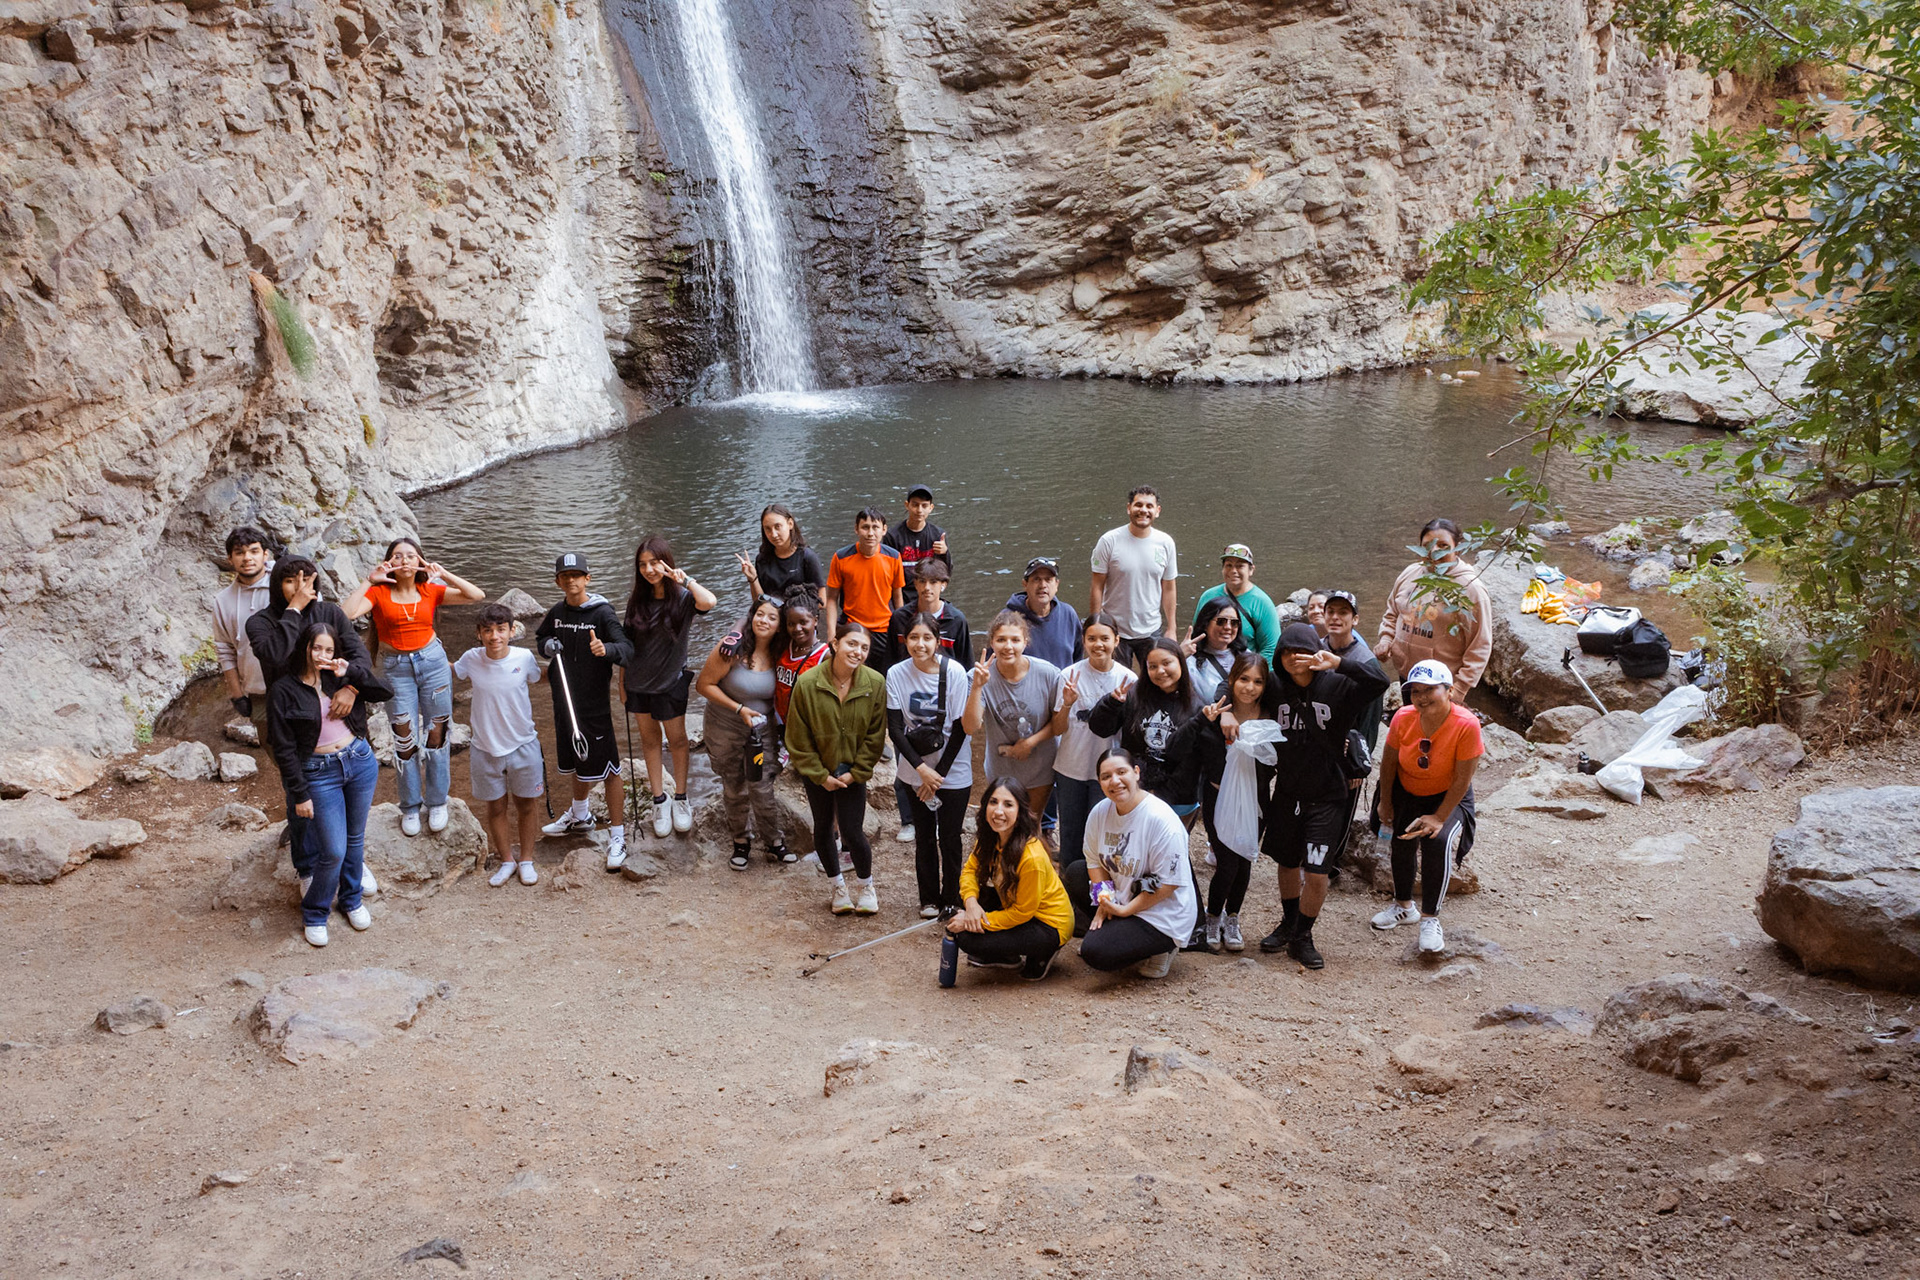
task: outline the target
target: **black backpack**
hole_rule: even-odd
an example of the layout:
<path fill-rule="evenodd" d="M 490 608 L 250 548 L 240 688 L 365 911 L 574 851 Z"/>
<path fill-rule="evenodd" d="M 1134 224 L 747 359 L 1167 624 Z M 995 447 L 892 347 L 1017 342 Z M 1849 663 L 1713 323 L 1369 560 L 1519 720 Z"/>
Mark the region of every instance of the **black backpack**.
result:
<path fill-rule="evenodd" d="M 1623 634 L 1614 654 L 1624 675 L 1636 679 L 1657 679 L 1667 674 L 1671 658 L 1670 642 L 1659 627 L 1643 618 L 1635 623 Z"/>

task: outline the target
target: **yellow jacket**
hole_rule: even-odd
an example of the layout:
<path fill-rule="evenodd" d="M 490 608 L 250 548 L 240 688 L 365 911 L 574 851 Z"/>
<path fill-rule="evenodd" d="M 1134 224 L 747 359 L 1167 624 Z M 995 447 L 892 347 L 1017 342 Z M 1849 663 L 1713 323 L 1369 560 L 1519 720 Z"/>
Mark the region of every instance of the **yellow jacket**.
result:
<path fill-rule="evenodd" d="M 1071 940 L 1074 922 L 1072 907 L 1065 888 L 1042 844 L 1037 840 L 1030 840 L 1022 854 L 1014 900 L 1004 909 L 985 913 L 985 926 L 988 931 L 1006 930 L 1036 918 L 1058 931 L 1063 946 Z M 981 888 L 977 850 L 967 858 L 960 875 L 960 891 L 963 901 L 978 897 Z"/>

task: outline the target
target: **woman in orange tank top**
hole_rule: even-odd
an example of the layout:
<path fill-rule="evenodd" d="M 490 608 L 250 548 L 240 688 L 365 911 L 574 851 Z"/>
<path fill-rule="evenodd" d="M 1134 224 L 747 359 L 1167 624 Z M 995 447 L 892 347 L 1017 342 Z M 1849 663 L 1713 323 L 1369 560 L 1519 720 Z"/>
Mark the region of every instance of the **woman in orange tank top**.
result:
<path fill-rule="evenodd" d="M 450 773 L 451 672 L 448 658 L 435 630 L 436 611 L 444 603 L 481 603 L 486 593 L 436 563 L 426 562 L 416 540 L 402 536 L 388 545 L 386 556 L 362 587 L 341 605 L 349 620 L 372 614 L 375 644 L 370 646 L 380 656 L 382 673 L 395 690 L 390 709 L 404 833 L 411 836 L 419 833 L 423 803 L 428 829 L 437 833 L 446 827 Z M 426 721 L 424 752 L 421 748 L 419 725 Z"/>

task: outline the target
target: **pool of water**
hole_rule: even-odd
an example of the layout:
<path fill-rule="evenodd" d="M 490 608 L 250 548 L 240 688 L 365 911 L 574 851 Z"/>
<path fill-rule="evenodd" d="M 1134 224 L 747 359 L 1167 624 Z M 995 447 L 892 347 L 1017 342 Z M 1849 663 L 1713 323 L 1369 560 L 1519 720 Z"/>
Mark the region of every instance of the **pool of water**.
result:
<path fill-rule="evenodd" d="M 1102 532 L 1124 522 L 1127 489 L 1150 482 L 1162 496 L 1161 526 L 1179 543 L 1183 622 L 1201 590 L 1218 581 L 1218 552 L 1228 541 L 1249 543 L 1257 559 L 1256 581 L 1278 598 L 1301 586 L 1348 586 L 1362 597 L 1362 634 L 1372 636 L 1381 601 L 1426 519 L 1445 514 L 1465 526 L 1504 515 L 1507 504 L 1487 478 L 1528 459 L 1522 445 L 1489 460 L 1489 451 L 1512 438 L 1520 388 L 1510 370 L 1490 365 L 1482 377 L 1453 386 L 1411 369 L 1275 387 L 1153 386 L 1117 381 L 957 381 L 739 400 L 670 410 L 598 442 L 510 462 L 414 502 L 429 554 L 495 593 L 517 586 L 546 602 L 556 597 L 549 566 L 561 550 L 583 551 L 597 568 L 595 587 L 623 606 L 631 585 L 634 548 L 645 533 L 665 534 L 686 569 L 722 596 L 713 626 L 739 618 L 749 598 L 731 553 L 754 551 L 760 509 L 774 500 L 792 507 L 821 559 L 852 540 L 853 512 L 871 503 L 897 521 L 906 488 L 924 481 L 937 494 L 933 521 L 948 530 L 956 572 L 948 597 L 980 628 L 1020 584 L 1020 570 L 1037 553 L 1060 558 L 1063 596 L 1085 612 L 1091 547 Z M 1620 467 L 1610 483 L 1592 484 L 1572 465 L 1555 471 L 1567 519 L 1583 534 L 1640 514 L 1694 513 L 1710 503 L 1709 487 L 1654 464 Z M 1635 424 L 1631 432 L 1648 447 L 1673 448 L 1701 433 L 1671 424 Z M 1561 564 L 1576 576 L 1596 577 L 1600 567 L 1568 550 Z"/>

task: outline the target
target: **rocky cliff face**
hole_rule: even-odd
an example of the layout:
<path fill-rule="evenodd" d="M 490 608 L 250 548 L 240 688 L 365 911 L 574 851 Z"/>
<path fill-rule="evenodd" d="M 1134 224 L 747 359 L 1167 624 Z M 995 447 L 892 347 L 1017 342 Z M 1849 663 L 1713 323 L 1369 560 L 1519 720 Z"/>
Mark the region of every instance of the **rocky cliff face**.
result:
<path fill-rule="evenodd" d="M 208 656 L 203 598 L 217 583 L 211 556 L 230 525 L 249 520 L 323 561 L 343 587 L 386 538 L 412 524 L 400 495 L 515 453 L 613 429 L 630 416 L 610 352 L 632 368 L 649 366 L 640 258 L 656 206 L 628 160 L 639 148 L 596 7 L 502 0 L 187 0 L 186 4 L 27 0 L 0 9 L 0 470 L 2 751 L 51 740 L 83 750 L 119 749 Z M 318 358 L 301 378 L 265 331 L 248 273 L 274 282 L 312 333 Z"/>
<path fill-rule="evenodd" d="M 1070 374 L 1243 380 L 1296 379 L 1404 361 L 1414 329 L 1400 291 L 1417 266 L 1419 244 L 1453 220 L 1493 178 L 1582 180 L 1648 128 L 1684 134 L 1707 120 L 1714 83 L 1650 58 L 1606 24 L 1606 1 L 1264 0 L 866 0 L 909 171 L 918 191 L 920 258 L 954 367 L 975 373 Z"/>

